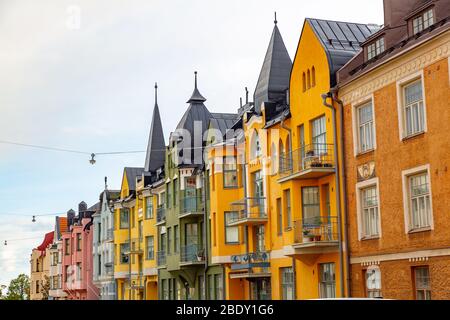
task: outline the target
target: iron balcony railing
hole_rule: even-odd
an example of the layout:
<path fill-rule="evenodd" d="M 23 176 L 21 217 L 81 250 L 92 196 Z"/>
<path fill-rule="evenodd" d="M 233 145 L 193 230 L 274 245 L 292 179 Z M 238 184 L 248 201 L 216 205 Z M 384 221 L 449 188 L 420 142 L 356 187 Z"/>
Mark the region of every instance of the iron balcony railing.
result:
<path fill-rule="evenodd" d="M 264 221 L 268 218 L 267 211 L 265 205 L 265 197 L 248 197 L 234 202 L 230 204 L 232 209 L 236 214 L 229 219 L 228 224 L 234 224 L 247 221 L 255 220 L 260 221 Z"/>
<path fill-rule="evenodd" d="M 244 254 L 236 255 L 231 256 L 232 263 L 231 268 L 233 270 L 240 270 L 247 269 L 249 273 L 265 273 L 269 272 L 270 262 L 270 256 L 269 252 L 263 251 L 259 251 L 257 252 L 253 252 Z"/>
<path fill-rule="evenodd" d="M 334 242 L 338 241 L 339 232 L 337 216 L 317 216 L 315 217 L 305 218 L 300 220 L 294 221 L 294 242 L 298 244 L 303 243 L 301 244 L 312 242 Z"/>
<path fill-rule="evenodd" d="M 279 166 L 280 176 L 286 176 L 301 172 L 305 170 L 317 168 L 334 168 L 334 144 L 313 143 L 302 147 L 291 152 L 282 154 L 280 155 Z"/>
<path fill-rule="evenodd" d="M 204 204 L 203 197 L 201 196 L 194 196 L 190 197 L 182 197 L 180 200 L 180 215 L 191 213 L 195 214 L 198 213 L 202 213 L 204 209 Z"/>
<path fill-rule="evenodd" d="M 197 244 L 191 244 L 189 245 L 181 246 L 180 249 L 180 262 L 183 263 L 189 263 L 200 262 L 205 261 L 205 251 L 203 247 Z"/>
<path fill-rule="evenodd" d="M 157 254 L 157 265 L 160 266 L 165 266 L 166 264 L 166 252 L 164 251 L 158 251 Z"/>
<path fill-rule="evenodd" d="M 164 223 L 166 220 L 166 215 L 165 206 L 163 205 L 159 205 L 157 208 L 156 213 L 157 211 L 157 223 Z"/>

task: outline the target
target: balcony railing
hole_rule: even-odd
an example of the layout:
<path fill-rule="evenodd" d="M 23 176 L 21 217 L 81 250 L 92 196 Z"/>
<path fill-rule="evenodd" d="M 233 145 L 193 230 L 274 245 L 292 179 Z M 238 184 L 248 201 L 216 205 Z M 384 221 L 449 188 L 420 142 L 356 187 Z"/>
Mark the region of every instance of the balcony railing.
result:
<path fill-rule="evenodd" d="M 166 252 L 164 251 L 158 251 L 157 254 L 157 263 L 158 267 L 164 267 L 166 264 Z"/>
<path fill-rule="evenodd" d="M 157 216 L 156 223 L 157 221 L 156 225 L 165 223 L 166 219 L 166 215 L 165 206 L 163 205 L 159 205 L 157 208 L 156 213 Z"/>
<path fill-rule="evenodd" d="M 268 217 L 267 212 L 265 205 L 265 197 L 249 197 L 236 201 L 230 204 L 232 210 L 238 213 L 228 221 L 228 226 L 234 226 L 248 224 L 261 224 L 267 222 Z"/>
<path fill-rule="evenodd" d="M 184 197 L 180 199 L 180 209 L 179 213 L 180 217 L 192 216 L 197 215 L 203 215 L 204 205 L 203 197 L 201 196 L 194 196 L 192 197 Z"/>
<path fill-rule="evenodd" d="M 129 247 L 130 250 L 124 253 L 129 254 L 143 254 L 143 245 L 141 245 L 142 239 L 143 238 L 134 238 L 130 239 L 127 239 L 126 242 L 130 244 Z"/>
<path fill-rule="evenodd" d="M 184 265 L 189 264 L 200 264 L 204 263 L 205 259 L 205 251 L 203 247 L 197 244 L 189 244 L 191 245 L 181 246 L 180 249 L 180 264 Z"/>
<path fill-rule="evenodd" d="M 231 258 L 232 263 L 231 268 L 232 272 L 239 272 L 232 275 L 231 278 L 239 278 L 262 277 L 270 277 L 270 256 L 269 252 L 261 251 L 263 252 L 255 252 L 237 255 L 233 255 Z"/>
<path fill-rule="evenodd" d="M 335 161 L 334 156 L 334 149 L 333 144 L 328 144 L 314 143 L 288 153 L 280 155 L 279 166 L 279 170 L 280 180 L 285 181 L 291 179 L 308 179 L 321 177 L 334 172 Z"/>

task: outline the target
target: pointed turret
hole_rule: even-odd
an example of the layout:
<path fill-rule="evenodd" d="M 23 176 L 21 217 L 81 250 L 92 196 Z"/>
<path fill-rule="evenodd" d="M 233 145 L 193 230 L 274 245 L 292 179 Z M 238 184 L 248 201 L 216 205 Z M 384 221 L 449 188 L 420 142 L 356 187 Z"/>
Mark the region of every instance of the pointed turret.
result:
<path fill-rule="evenodd" d="M 157 83 L 155 83 L 155 102 L 150 130 L 147 150 L 145 164 L 145 171 L 149 172 L 153 172 L 160 168 L 164 166 L 165 156 L 165 143 L 159 109 L 157 99 Z"/>
<path fill-rule="evenodd" d="M 286 91 L 289 87 L 289 82 L 292 63 L 277 25 L 276 12 L 275 14 L 274 27 L 262 67 L 260 73 L 254 94 L 254 104 L 256 113 L 260 113 L 261 109 L 261 104 L 264 102 L 274 102 L 280 99 L 286 99 Z"/>
<path fill-rule="evenodd" d="M 206 101 L 206 97 L 205 99 L 200 93 L 197 87 L 197 71 L 194 72 L 195 76 L 195 87 L 190 99 L 186 102 L 189 103 L 194 103 L 192 102 L 202 103 Z"/>

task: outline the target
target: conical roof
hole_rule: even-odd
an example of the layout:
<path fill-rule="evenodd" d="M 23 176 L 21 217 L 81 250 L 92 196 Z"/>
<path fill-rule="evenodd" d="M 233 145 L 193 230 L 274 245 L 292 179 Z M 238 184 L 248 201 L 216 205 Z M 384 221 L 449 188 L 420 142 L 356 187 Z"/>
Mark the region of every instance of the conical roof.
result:
<path fill-rule="evenodd" d="M 288 89 L 292 62 L 284 43 L 280 32 L 277 26 L 277 22 L 275 19 L 275 23 L 263 64 L 260 73 L 254 94 L 254 101 L 255 109 L 259 114 L 262 102 L 267 102 L 274 101 L 281 97 L 285 97 L 286 90 Z"/>
<path fill-rule="evenodd" d="M 160 168 L 164 166 L 165 156 L 165 143 L 160 114 L 158 105 L 157 100 L 157 85 L 155 82 L 155 102 L 150 130 L 147 150 L 145 164 L 144 168 L 146 172 L 153 172 Z"/>
<path fill-rule="evenodd" d="M 186 102 L 189 103 L 195 102 L 202 103 L 206 101 L 206 99 L 200 93 L 197 87 L 197 71 L 194 72 L 195 76 L 195 85 L 194 90 L 192 94 L 190 99 Z"/>

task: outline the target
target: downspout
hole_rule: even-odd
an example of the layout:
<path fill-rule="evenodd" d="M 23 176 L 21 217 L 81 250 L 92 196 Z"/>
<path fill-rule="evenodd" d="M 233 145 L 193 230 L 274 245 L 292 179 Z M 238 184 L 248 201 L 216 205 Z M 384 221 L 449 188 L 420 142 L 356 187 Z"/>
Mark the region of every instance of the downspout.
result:
<path fill-rule="evenodd" d="M 337 216 L 338 232 L 339 253 L 340 273 L 340 289 L 341 297 L 344 297 L 345 293 L 344 278 L 344 264 L 343 266 L 344 260 L 343 254 L 342 237 L 341 209 L 340 181 L 339 180 L 339 168 L 337 140 L 336 111 L 332 104 L 328 104 L 326 100 L 330 97 L 332 100 L 332 96 L 330 92 L 326 94 L 322 94 L 323 105 L 331 109 L 332 113 L 333 129 L 333 138 L 334 144 L 333 144 L 335 160 L 335 179 Z"/>
<path fill-rule="evenodd" d="M 292 144 L 292 139 L 293 141 L 292 133 L 292 129 L 286 126 L 284 122 L 286 120 L 286 116 L 283 116 L 283 117 L 280 124 L 281 127 L 289 132 L 289 149 L 291 154 L 289 155 L 292 159 L 292 151 L 293 153 Z M 296 264 L 295 257 L 292 257 L 293 278 L 294 278 L 293 288 L 294 292 L 294 301 L 297 297 L 296 287 Z M 281 150 L 279 150 L 279 153 L 281 157 Z M 280 168 L 277 169 L 280 170 Z"/>
<path fill-rule="evenodd" d="M 203 212 L 204 216 L 203 231 L 202 229 L 203 236 L 204 250 L 205 256 L 204 277 L 203 279 L 204 285 L 203 291 L 205 300 L 207 298 L 207 294 L 206 290 L 207 286 L 207 274 L 208 264 L 209 254 L 208 247 L 209 245 L 208 240 L 207 233 L 207 229 L 206 225 L 208 221 L 207 212 L 207 197 L 206 192 L 208 192 L 207 183 L 207 178 L 206 173 L 205 175 L 206 170 L 203 170 L 203 186 L 204 190 L 203 195 L 204 207 Z"/>
<path fill-rule="evenodd" d="M 344 108 L 343 102 L 337 96 L 337 89 L 332 87 L 331 91 L 333 100 L 339 104 L 340 131 L 340 135 L 339 139 L 340 143 L 340 149 L 342 157 L 341 160 L 342 167 L 343 189 L 343 200 L 344 219 L 345 217 L 344 226 L 344 247 L 346 254 L 346 267 L 345 271 L 347 291 L 347 296 L 351 297 L 351 291 L 350 262 L 350 256 L 348 240 L 348 218 L 347 195 L 347 189 L 345 163 L 345 156 L 344 133 L 343 108 Z"/>

